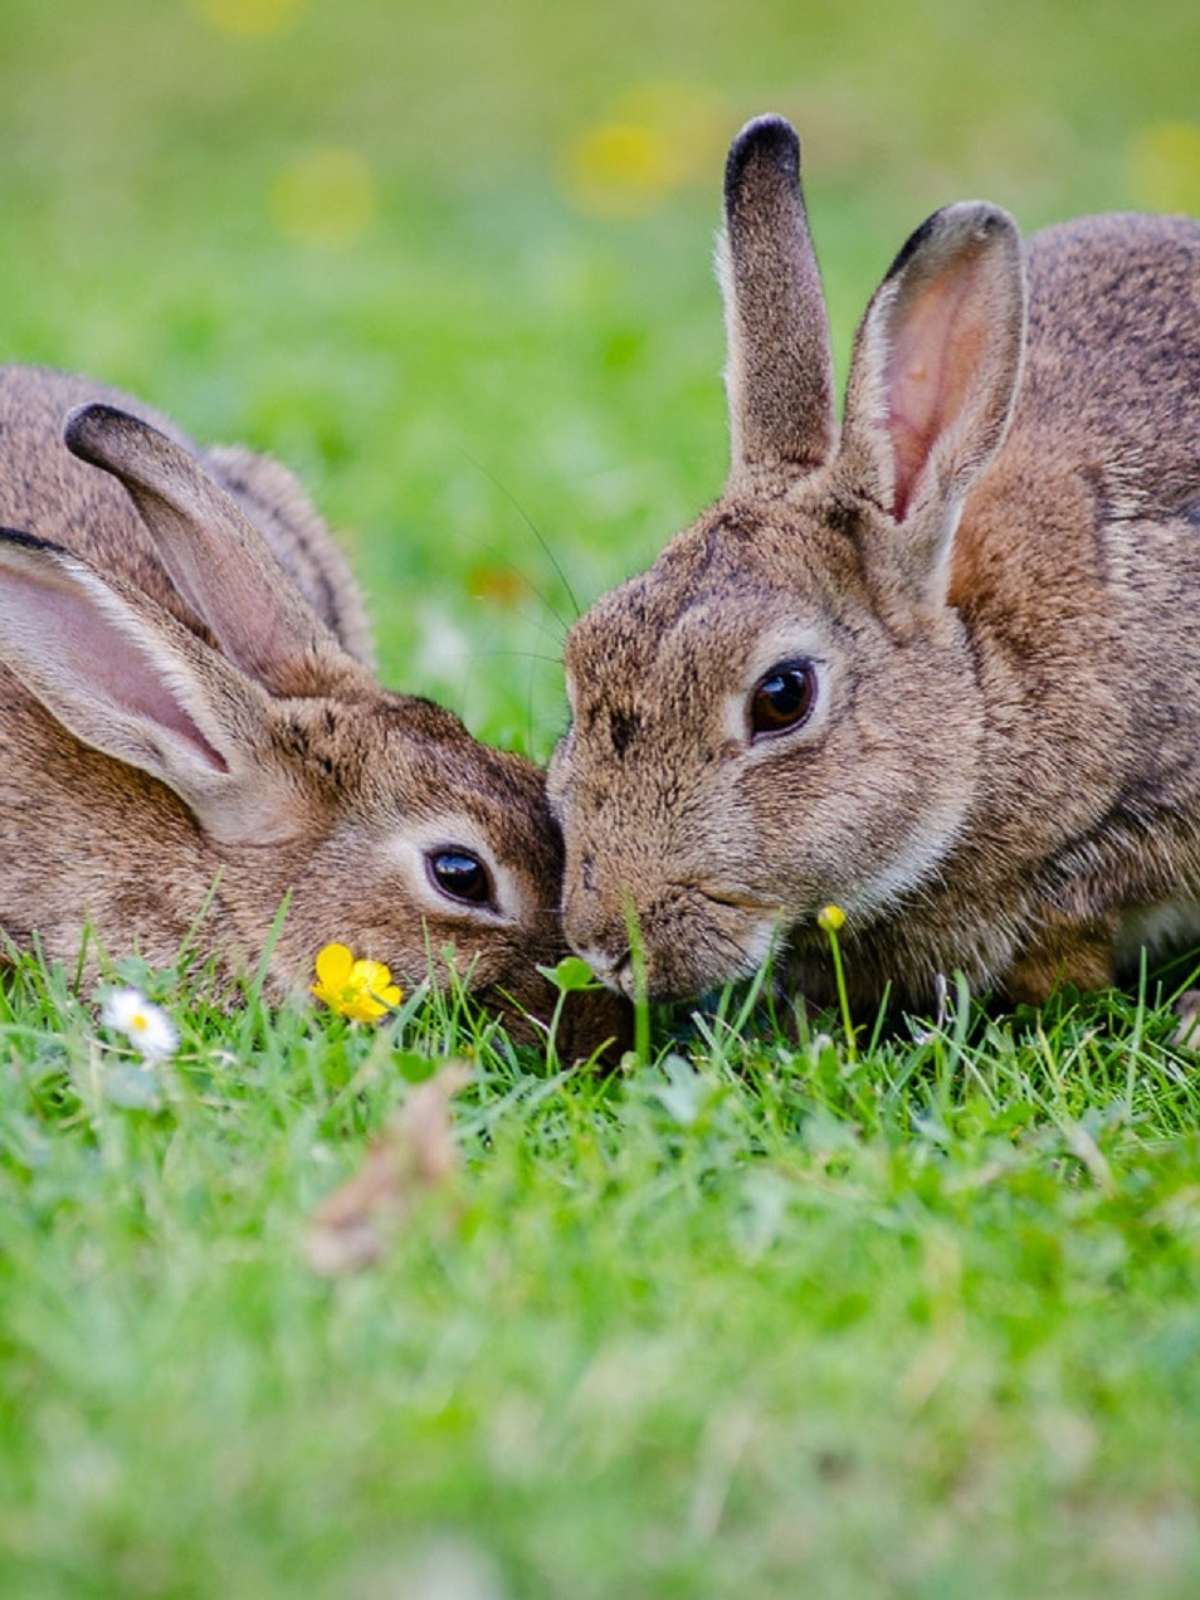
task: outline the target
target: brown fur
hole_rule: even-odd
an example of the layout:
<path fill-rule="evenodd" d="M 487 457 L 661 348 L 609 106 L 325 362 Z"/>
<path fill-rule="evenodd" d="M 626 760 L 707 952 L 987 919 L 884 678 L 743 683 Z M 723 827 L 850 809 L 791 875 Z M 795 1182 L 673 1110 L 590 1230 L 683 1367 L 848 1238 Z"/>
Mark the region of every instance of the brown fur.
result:
<path fill-rule="evenodd" d="M 422 979 L 448 947 L 481 996 L 547 1012 L 552 991 L 533 969 L 563 953 L 556 908 L 562 852 L 536 767 L 478 744 L 450 711 L 381 689 L 361 659 L 371 654 L 364 610 L 344 561 L 290 473 L 245 451 L 219 451 L 204 459 L 226 487 L 206 475 L 180 434 L 160 417 L 81 380 L 27 368 L 0 371 L 0 521 L 33 535 L 0 539 L 0 928 L 18 947 L 36 940 L 49 957 L 75 962 L 85 921 L 111 956 L 136 947 L 154 963 L 170 963 L 213 892 L 195 944 L 233 974 L 257 963 L 283 896 L 291 901 L 267 976 L 272 995 L 309 983 L 315 951 L 332 940 L 387 963 L 406 986 Z M 498 917 L 449 901 L 441 908 L 396 844 L 415 828 L 450 846 L 463 826 L 474 830 L 514 893 Z M 571 1043 L 587 1049 L 624 1025 L 620 1013 L 585 1001 Z M 128 713 L 129 683 L 144 674 L 156 718 Z M 88 651 L 82 671 L 67 618 L 81 618 Z"/>
<path fill-rule="evenodd" d="M 976 985 L 1006 984 L 1023 998 L 1041 998 L 1063 977 L 1091 987 L 1111 979 L 1140 915 L 1200 899 L 1200 469 L 1200 225 L 1183 219 L 1102 216 L 1047 230 L 1020 252 L 1012 221 L 992 207 L 965 204 L 934 215 L 902 250 L 859 328 L 840 441 L 828 405 L 824 348 L 804 371 L 792 326 L 826 327 L 799 192 L 794 136 L 775 118 L 743 131 L 730 167 L 751 175 L 790 148 L 792 207 L 781 209 L 777 182 L 761 208 L 753 183 L 727 206 L 731 332 L 759 353 L 731 352 L 734 459 L 726 497 L 670 545 L 650 571 L 603 598 L 572 632 L 566 655 L 574 724 L 552 762 L 551 794 L 567 840 L 564 906 L 567 937 L 618 985 L 628 986 L 626 907 L 637 913 L 655 993 L 691 994 L 755 967 L 776 923 L 805 992 L 827 999 L 830 974 L 814 913 L 831 900 L 849 911 L 843 942 L 857 1002 L 873 1003 L 888 983 L 903 1000 L 927 1001 L 938 973 L 961 968 Z M 758 672 L 800 653 L 819 663 L 818 707 L 806 727 L 752 746 L 744 706 Z M 747 214 L 775 240 L 742 250 Z M 783 381 L 762 364 L 774 340 L 781 348 Z M 751 375 L 763 371 L 767 401 L 756 406 Z"/>

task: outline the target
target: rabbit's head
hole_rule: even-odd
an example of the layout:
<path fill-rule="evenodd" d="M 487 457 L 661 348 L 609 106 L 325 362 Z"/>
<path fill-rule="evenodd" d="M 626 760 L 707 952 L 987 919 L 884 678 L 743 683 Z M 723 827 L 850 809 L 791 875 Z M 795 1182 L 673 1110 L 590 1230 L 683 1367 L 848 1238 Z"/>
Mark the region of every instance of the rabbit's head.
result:
<path fill-rule="evenodd" d="M 573 629 L 565 654 L 572 723 L 552 762 L 549 793 L 566 838 L 564 925 L 570 942 L 613 986 L 631 989 L 630 926 L 637 920 L 652 994 L 688 995 L 757 967 L 777 935 L 798 932 L 830 900 L 866 920 L 883 913 L 937 871 L 970 808 L 980 725 L 979 667 L 950 596 L 950 555 L 963 499 L 1003 441 L 1017 388 L 1024 337 L 1024 281 L 1018 234 L 1006 213 L 976 202 L 935 213 L 902 248 L 857 331 L 842 427 L 835 418 L 828 324 L 799 183 L 799 146 L 790 125 L 772 116 L 749 124 L 728 156 L 720 269 L 726 304 L 732 467 L 723 499 L 669 545 L 652 569 L 605 596 Z"/>
<path fill-rule="evenodd" d="M 99 828 L 65 820 L 55 849 L 100 857 L 71 867 L 128 921 L 114 936 L 161 943 L 160 922 L 190 898 L 197 913 L 211 886 L 210 927 L 229 966 L 252 966 L 273 943 L 268 979 L 275 994 L 311 981 L 315 952 L 331 941 L 386 964 L 407 985 L 444 970 L 448 959 L 481 997 L 545 1015 L 553 993 L 535 968 L 564 954 L 558 914 L 562 846 L 534 765 L 476 743 L 455 715 L 425 700 L 388 692 L 336 642 L 237 506 L 187 451 L 142 421 L 107 406 L 90 405 L 71 414 L 65 434 L 71 451 L 122 481 L 150 532 L 159 558 L 196 622 L 187 627 L 130 582 L 106 574 L 59 546 L 9 531 L 0 540 L 0 658 L 75 740 L 65 785 Z M 620 1027 L 613 1013 L 593 1018 L 598 1028 Z M 289 903 L 280 928 L 272 929 L 285 896 Z M 96 852 L 108 820 L 112 843 Z"/>

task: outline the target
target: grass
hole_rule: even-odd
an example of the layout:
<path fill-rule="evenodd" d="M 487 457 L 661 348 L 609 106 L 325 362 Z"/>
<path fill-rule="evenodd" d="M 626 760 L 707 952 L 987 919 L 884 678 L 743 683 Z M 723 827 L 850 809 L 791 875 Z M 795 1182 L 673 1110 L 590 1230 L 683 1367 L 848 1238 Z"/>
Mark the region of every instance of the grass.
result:
<path fill-rule="evenodd" d="M 179 1056 L 148 1085 L 99 1028 L 92 996 L 28 959 L 0 993 L 0 1593 L 22 1596 L 600 1597 L 813 1594 L 857 1599 L 1195 1594 L 1200 1573 L 1200 1079 L 1170 1036 L 1183 966 L 1120 992 L 1005 1016 L 957 993 L 942 1027 L 893 1019 L 849 1051 L 837 1016 L 806 1022 L 741 992 L 654 1022 L 640 1061 L 606 1080 L 562 1074 L 454 999 L 419 1006 L 379 1034 L 300 1012 L 209 1008 L 203 987 L 126 967 L 171 1009 L 183 1032 Z M 243 438 L 292 462 L 346 537 L 372 600 L 388 680 L 451 701 L 482 736 L 545 756 L 563 719 L 557 644 L 572 603 L 528 516 L 583 602 L 638 565 L 719 486 L 724 458 L 720 329 L 709 262 L 721 144 L 743 116 L 772 105 L 792 113 L 805 136 L 811 206 L 842 354 L 857 312 L 906 230 L 943 200 L 983 192 L 1032 225 L 1088 208 L 1184 203 L 1194 191 L 1194 6 L 985 6 L 924 0 L 898 29 L 852 4 L 559 8 L 300 4 L 257 39 L 219 29 L 235 0 L 120 0 L 101 8 L 1 0 L 5 352 L 92 372 L 165 406 L 200 439 Z M 309 1217 L 438 1059 L 467 1052 L 475 1078 L 454 1104 L 462 1161 L 453 1183 L 416 1204 L 378 1267 L 331 1282 L 312 1273 L 303 1248 Z M 588 185 L 587 138 L 613 122 L 644 124 L 658 158 L 672 117 L 696 162 L 667 183 Z M 310 152 L 333 147 L 349 199 L 305 200 Z"/>
<path fill-rule="evenodd" d="M 1191 1594 L 1200 1560 L 1200 1314 L 1195 1293 L 1200 1222 L 1196 1080 L 1165 1041 L 1168 1017 L 1120 996 L 1013 1020 L 960 1011 L 923 1041 L 886 1034 L 852 1066 L 837 1040 L 708 1014 L 661 1059 L 605 1081 L 546 1074 L 479 1024 L 413 1022 L 400 1058 L 370 1033 L 250 1006 L 229 1023 L 182 1004 L 186 1039 L 156 1112 L 113 1102 L 88 1008 L 30 964 L 7 1001 L 3 1130 L 1 1430 L 6 1479 L 0 1522 L 11 1594 L 407 1594 L 413 1565 L 475 1569 L 479 1594 L 784 1594 L 803 1572 L 827 1595 Z M 415 1211 L 380 1267 L 330 1283 L 307 1269 L 302 1246 L 306 1218 L 407 1094 L 415 1056 L 472 1048 L 477 1075 L 457 1109 L 465 1165 L 453 1186 Z"/>

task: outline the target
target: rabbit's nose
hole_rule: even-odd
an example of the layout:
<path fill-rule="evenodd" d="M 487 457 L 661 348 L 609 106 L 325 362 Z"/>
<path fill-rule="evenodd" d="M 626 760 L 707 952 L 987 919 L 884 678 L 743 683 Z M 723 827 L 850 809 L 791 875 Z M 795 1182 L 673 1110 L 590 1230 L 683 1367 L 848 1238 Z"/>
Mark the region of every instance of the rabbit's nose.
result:
<path fill-rule="evenodd" d="M 622 932 L 620 948 L 611 950 L 595 945 L 572 945 L 576 952 L 587 964 L 596 976 L 611 990 L 632 997 L 633 988 L 632 959 L 627 940 Z"/>
<path fill-rule="evenodd" d="M 628 972 L 631 964 L 629 938 L 624 921 L 602 905 L 594 894 L 584 892 L 570 895 L 563 910 L 563 930 L 572 949 L 610 989 L 627 993 Z"/>
<path fill-rule="evenodd" d="M 590 966 L 595 974 L 609 989 L 633 998 L 635 985 L 631 947 L 631 927 L 639 931 L 644 921 L 644 912 L 631 890 L 616 882 L 605 885 L 607 893 L 598 892 L 589 880 L 589 870 L 584 869 L 578 882 L 569 888 L 563 906 L 563 930 L 573 951 Z"/>

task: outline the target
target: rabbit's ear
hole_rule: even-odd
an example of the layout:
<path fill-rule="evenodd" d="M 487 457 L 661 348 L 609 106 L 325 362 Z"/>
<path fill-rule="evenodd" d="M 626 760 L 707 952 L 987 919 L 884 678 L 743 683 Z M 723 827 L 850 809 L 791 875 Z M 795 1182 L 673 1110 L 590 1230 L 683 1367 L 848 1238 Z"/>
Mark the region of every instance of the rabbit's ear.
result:
<path fill-rule="evenodd" d="M 227 493 L 212 480 L 188 451 L 140 419 L 105 404 L 88 404 L 70 413 L 64 428 L 65 443 L 76 456 L 115 475 L 130 494 L 180 595 L 207 625 L 230 660 L 279 696 L 327 693 L 338 678 L 358 670 L 270 552 L 263 537 Z"/>
<path fill-rule="evenodd" d="M 964 202 L 935 213 L 907 241 L 875 295 L 857 332 L 848 388 L 839 469 L 849 487 L 880 505 L 903 527 L 906 563 L 921 586 L 944 584 L 952 540 L 964 498 L 998 449 L 1007 429 L 1019 383 L 1025 332 L 1025 287 L 1019 234 L 1008 213 L 984 203 Z"/>
<path fill-rule="evenodd" d="M 272 702 L 266 692 L 136 590 L 108 582 L 83 561 L 60 547 L 11 530 L 0 529 L 0 659 L 32 695 L 79 740 L 123 763 L 142 769 L 177 791 L 208 832 L 224 842 L 271 843 L 296 832 L 288 785 L 266 760 Z"/>
<path fill-rule="evenodd" d="M 835 436 L 832 366 L 827 311 L 808 227 L 799 174 L 799 142 L 791 125 L 778 116 L 763 116 L 747 124 L 731 146 L 725 170 L 725 229 L 719 246 L 718 265 L 724 296 L 727 336 L 726 384 L 731 427 L 731 485 L 754 477 L 757 471 L 806 472 L 824 463 L 832 452 Z"/>

